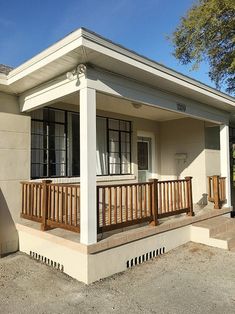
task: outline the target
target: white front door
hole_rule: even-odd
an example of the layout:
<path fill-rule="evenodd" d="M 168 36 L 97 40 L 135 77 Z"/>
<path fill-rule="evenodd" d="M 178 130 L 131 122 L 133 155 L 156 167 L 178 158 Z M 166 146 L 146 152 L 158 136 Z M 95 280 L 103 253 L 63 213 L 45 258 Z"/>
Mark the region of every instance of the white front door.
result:
<path fill-rule="evenodd" d="M 138 136 L 137 146 L 138 158 L 138 181 L 141 182 L 145 182 L 149 180 L 150 177 L 151 179 L 152 173 L 152 138 L 150 137 L 142 137 Z"/>

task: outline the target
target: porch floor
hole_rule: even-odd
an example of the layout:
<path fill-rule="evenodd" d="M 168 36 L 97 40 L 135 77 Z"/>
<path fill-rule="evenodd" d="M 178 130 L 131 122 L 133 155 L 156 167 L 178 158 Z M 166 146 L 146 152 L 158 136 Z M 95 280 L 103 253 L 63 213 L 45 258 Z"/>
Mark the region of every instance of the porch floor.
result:
<path fill-rule="evenodd" d="M 214 217 L 223 215 L 228 214 L 232 211 L 232 207 L 223 208 L 218 210 L 214 209 L 210 205 L 200 209 L 194 209 L 195 216 L 190 217 L 185 214 L 176 215 L 169 218 L 164 218 L 159 220 L 159 224 L 156 226 L 151 226 L 147 223 L 144 223 L 127 227 L 124 228 L 98 234 L 98 242 L 89 246 L 85 246 L 80 243 L 80 234 L 75 232 L 70 231 L 58 228 L 57 228 L 42 232 L 46 235 L 57 237 L 64 241 L 62 242 L 74 243 L 75 246 L 84 252 L 85 251 L 89 254 L 96 253 L 115 247 L 144 238 L 175 229 L 182 227 L 201 221 Z M 36 231 L 40 231 L 40 223 L 39 223 L 24 219 L 21 219 L 18 224 L 18 230 L 22 225 Z"/>

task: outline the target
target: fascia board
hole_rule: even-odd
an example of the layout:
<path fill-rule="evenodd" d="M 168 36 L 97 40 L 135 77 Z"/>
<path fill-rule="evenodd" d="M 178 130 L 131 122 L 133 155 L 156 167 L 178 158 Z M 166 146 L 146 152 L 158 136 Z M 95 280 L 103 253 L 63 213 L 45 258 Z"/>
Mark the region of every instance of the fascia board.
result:
<path fill-rule="evenodd" d="M 83 39 L 83 45 L 88 48 L 109 56 L 122 62 L 127 63 L 141 70 L 146 71 L 152 74 L 162 78 L 170 81 L 176 84 L 180 87 L 185 87 L 192 90 L 225 103 L 230 105 L 234 107 L 235 105 L 235 99 L 227 95 L 205 85 L 197 82 L 182 75 L 177 75 L 177 72 L 172 71 L 170 74 L 167 72 L 157 68 L 156 65 L 151 64 L 147 59 L 143 60 L 137 60 L 142 57 L 133 58 L 132 53 L 127 53 L 123 54 L 122 52 L 117 51 L 117 49 L 113 50 L 113 47 L 108 47 L 102 44 L 89 39 Z"/>

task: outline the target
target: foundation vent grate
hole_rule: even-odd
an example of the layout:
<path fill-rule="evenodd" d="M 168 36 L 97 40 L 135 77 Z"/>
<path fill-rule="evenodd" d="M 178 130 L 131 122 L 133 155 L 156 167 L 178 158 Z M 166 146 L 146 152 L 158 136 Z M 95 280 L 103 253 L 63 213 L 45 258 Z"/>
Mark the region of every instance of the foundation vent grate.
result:
<path fill-rule="evenodd" d="M 137 257 L 135 257 L 127 261 L 127 268 L 130 268 L 137 265 L 142 264 L 142 263 L 157 257 L 158 256 L 164 254 L 166 252 L 165 247 L 163 247 L 146 253 Z"/>
<path fill-rule="evenodd" d="M 62 272 L 64 271 L 64 267 L 63 265 L 48 258 L 42 255 L 32 251 L 30 251 L 30 257 L 46 265 L 54 268 Z"/>

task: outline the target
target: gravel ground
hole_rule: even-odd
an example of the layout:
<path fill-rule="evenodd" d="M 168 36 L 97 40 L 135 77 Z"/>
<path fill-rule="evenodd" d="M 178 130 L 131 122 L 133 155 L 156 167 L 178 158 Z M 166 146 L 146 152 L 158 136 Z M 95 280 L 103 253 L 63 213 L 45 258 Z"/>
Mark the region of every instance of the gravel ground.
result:
<path fill-rule="evenodd" d="M 235 253 L 213 248 L 197 244 L 189 243 L 162 256 L 109 278 L 87 286 L 74 280 L 62 273 L 31 259 L 26 255 L 19 253 L 0 259 L 0 313 L 38 313 L 126 313 L 204 313 L 220 314 L 235 313 Z"/>

